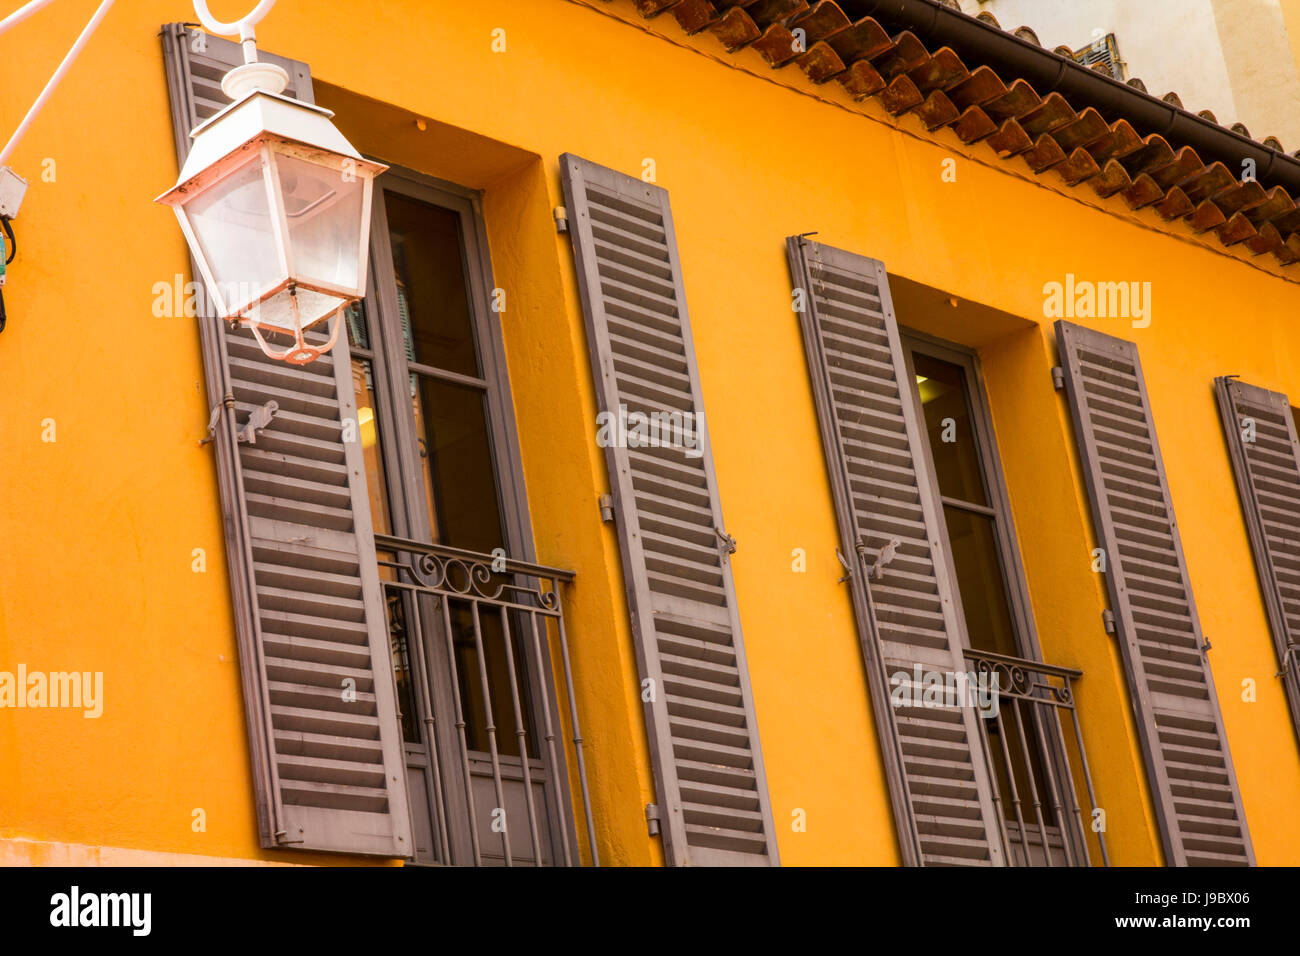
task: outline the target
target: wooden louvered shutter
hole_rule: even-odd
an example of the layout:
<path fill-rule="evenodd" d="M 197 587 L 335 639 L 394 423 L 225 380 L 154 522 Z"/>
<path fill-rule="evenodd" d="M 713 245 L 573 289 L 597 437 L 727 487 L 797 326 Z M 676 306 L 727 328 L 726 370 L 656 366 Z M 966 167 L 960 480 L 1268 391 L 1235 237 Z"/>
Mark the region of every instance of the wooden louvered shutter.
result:
<path fill-rule="evenodd" d="M 265 358 L 251 335 L 203 313 L 199 319 L 209 401 L 219 411 L 213 435 L 232 589 L 243 690 L 263 846 L 409 857 L 411 837 L 392 670 L 360 444 L 345 440 L 343 423 L 357 418 L 346 335 L 329 354 L 303 368 Z M 183 163 L 191 128 L 226 104 L 218 86 L 222 73 L 243 61 L 237 44 L 204 35 L 201 41 L 179 24 L 164 26 L 163 37 L 179 157 Z M 292 81 L 286 94 L 311 103 L 311 80 L 307 65 L 263 55 L 287 69 Z M 237 439 L 253 411 L 272 402 L 278 406 L 269 424 L 250 441 Z"/>
<path fill-rule="evenodd" d="M 1300 446 L 1288 396 L 1222 376 L 1214 382 L 1231 459 L 1294 726 L 1300 735 L 1300 592 Z"/>
<path fill-rule="evenodd" d="M 910 865 L 1002 865 L 1005 861 L 979 716 L 974 707 L 894 706 L 890 691 L 900 673 L 912 688 L 917 665 L 924 673 L 966 674 L 964 623 L 953 599 L 955 587 L 944 542 L 943 517 L 923 445 L 924 440 L 909 393 L 906 367 L 883 262 L 792 236 L 788 250 L 802 332 L 843 549 L 851 561 L 850 584 L 903 860 Z M 869 572 L 884 551 L 888 560 L 876 576 Z"/>
<path fill-rule="evenodd" d="M 667 860 L 675 865 L 775 865 L 777 853 L 734 589 L 707 429 L 699 428 L 700 454 L 680 447 L 605 447 L 624 573 L 641 676 L 655 693 L 645 705 Z M 685 421 L 703 423 L 704 411 L 667 192 L 658 187 L 567 154 L 560 160 L 599 407 L 607 415 L 682 414 Z"/>
<path fill-rule="evenodd" d="M 1055 326 L 1067 394 L 1099 544 L 1105 556 L 1105 577 L 1168 864 L 1172 865 L 1251 865 L 1255 860 L 1206 654 L 1136 344 L 1059 320 Z"/>

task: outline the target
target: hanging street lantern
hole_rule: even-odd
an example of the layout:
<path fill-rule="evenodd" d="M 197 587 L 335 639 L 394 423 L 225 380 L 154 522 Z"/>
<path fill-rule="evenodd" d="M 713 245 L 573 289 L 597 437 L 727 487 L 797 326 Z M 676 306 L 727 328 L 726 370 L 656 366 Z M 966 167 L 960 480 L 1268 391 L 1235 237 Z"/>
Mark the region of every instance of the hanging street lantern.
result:
<path fill-rule="evenodd" d="M 240 34 L 246 62 L 225 75 L 221 88 L 234 102 L 192 131 L 193 143 L 176 185 L 156 201 L 173 207 L 220 318 L 250 327 L 266 355 L 298 365 L 310 363 L 333 347 L 339 333 L 339 312 L 365 295 L 373 180 L 389 167 L 364 159 L 331 122 L 332 112 L 282 95 L 289 77 L 279 66 L 258 62 L 253 28 L 275 2 L 263 0 L 247 18 L 232 25 L 211 19 L 204 0 L 193 0 L 202 24 L 216 34 Z M 327 342 L 309 345 L 303 332 L 335 317 Z M 276 351 L 265 338 L 267 331 L 292 336 L 293 345 Z"/>

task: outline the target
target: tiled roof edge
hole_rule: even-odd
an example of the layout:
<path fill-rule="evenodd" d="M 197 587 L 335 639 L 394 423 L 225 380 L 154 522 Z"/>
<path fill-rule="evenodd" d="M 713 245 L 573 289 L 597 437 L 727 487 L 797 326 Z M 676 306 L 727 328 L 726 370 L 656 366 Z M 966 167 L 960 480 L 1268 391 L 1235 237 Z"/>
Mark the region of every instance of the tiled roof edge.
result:
<path fill-rule="evenodd" d="M 951 129 L 964 144 L 987 143 L 1003 160 L 1022 159 L 1037 176 L 1052 171 L 1070 187 L 1088 186 L 1102 199 L 1118 196 L 1134 211 L 1151 207 L 1167 222 L 1182 221 L 1199 235 L 1213 231 L 1224 248 L 1242 244 L 1254 256 L 1269 254 L 1284 268 L 1300 263 L 1300 208 L 1282 185 L 1266 188 L 1257 181 L 1241 181 L 1220 161 L 1205 162 L 1191 146 L 1176 147 L 1159 134 L 1140 135 L 1126 118 L 1108 124 L 1092 106 L 1077 112 L 1057 91 L 1042 96 L 1023 78 L 1007 84 L 988 65 L 970 69 L 949 45 L 931 52 L 910 29 L 891 35 L 870 15 L 853 21 L 834 0 L 633 0 L 638 11 L 645 19 L 668 13 L 689 34 L 708 31 L 730 52 L 754 48 L 775 69 L 796 65 L 816 85 L 835 80 L 858 102 L 871 98 L 893 116 L 914 113 L 928 130 Z"/>

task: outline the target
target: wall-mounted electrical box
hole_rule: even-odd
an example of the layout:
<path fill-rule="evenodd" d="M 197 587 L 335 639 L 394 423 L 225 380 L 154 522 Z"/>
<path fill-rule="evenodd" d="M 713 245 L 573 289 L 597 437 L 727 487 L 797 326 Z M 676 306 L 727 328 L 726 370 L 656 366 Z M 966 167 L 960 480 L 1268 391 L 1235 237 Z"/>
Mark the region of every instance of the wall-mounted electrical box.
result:
<path fill-rule="evenodd" d="M 12 219 L 16 217 L 28 187 L 27 181 L 14 172 L 8 167 L 0 167 L 0 216 Z"/>

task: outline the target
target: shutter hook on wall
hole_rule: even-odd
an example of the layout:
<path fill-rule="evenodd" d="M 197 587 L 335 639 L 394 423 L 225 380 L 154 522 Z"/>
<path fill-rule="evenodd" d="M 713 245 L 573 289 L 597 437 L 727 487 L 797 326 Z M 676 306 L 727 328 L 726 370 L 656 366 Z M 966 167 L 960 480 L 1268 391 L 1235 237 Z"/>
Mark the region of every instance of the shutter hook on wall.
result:
<path fill-rule="evenodd" d="M 232 393 L 228 392 L 212 409 L 205 437 L 199 441 L 200 446 L 210 444 L 215 440 L 216 426 L 222 410 L 235 408 L 235 400 Z"/>
<path fill-rule="evenodd" d="M 1275 675 L 1275 677 L 1285 677 L 1288 666 L 1291 665 L 1292 659 L 1300 648 L 1300 644 L 1293 643 L 1288 645 L 1282 658 L 1281 663 L 1281 668 Z"/>
<path fill-rule="evenodd" d="M 715 532 L 720 542 L 727 554 L 734 554 L 737 549 L 737 543 L 734 537 L 727 533 L 721 528 L 715 526 Z"/>
<path fill-rule="evenodd" d="M 839 562 L 844 569 L 845 573 L 837 579 L 837 583 L 843 583 L 850 580 L 852 576 L 852 568 L 850 564 L 844 556 L 838 546 L 835 550 L 835 554 Z"/>

